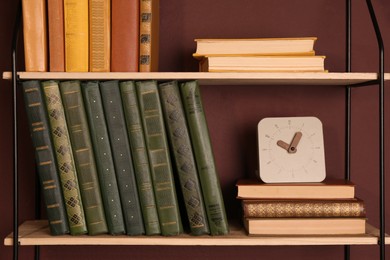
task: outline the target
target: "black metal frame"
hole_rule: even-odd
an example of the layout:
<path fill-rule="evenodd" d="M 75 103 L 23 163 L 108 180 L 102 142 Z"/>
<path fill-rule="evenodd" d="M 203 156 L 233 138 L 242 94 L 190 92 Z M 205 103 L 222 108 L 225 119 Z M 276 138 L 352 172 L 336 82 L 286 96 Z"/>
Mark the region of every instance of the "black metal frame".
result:
<path fill-rule="evenodd" d="M 384 46 L 379 25 L 377 21 L 374 9 L 370 0 L 366 0 L 367 7 L 369 11 L 370 17 L 374 28 L 379 50 L 379 60 L 378 79 L 373 81 L 368 82 L 361 84 L 346 86 L 346 161 L 345 168 L 346 166 L 345 178 L 349 180 L 351 176 L 350 172 L 351 154 L 351 90 L 355 87 L 371 85 L 379 85 L 379 163 L 380 167 L 379 172 L 379 186 L 380 209 L 379 216 L 380 220 L 379 235 L 380 259 L 385 260 L 385 164 L 384 160 L 385 146 L 384 137 L 385 133 L 384 110 L 385 103 L 384 96 Z M 19 205 L 18 186 L 19 182 L 18 177 L 18 133 L 17 110 L 18 101 L 17 98 L 17 85 L 18 81 L 17 68 L 17 47 L 22 17 L 22 5 L 20 0 L 19 2 L 13 33 L 12 46 L 12 75 L 13 97 L 13 183 L 14 187 L 13 194 L 13 259 L 18 259 L 19 249 Z M 351 35 L 352 31 L 351 20 L 351 0 L 346 0 L 346 72 L 351 72 Z M 344 246 L 344 259 L 350 259 L 350 245 Z M 39 259 L 39 246 L 35 246 L 35 259 Z M 36 207 L 36 216 L 39 216 L 40 207 Z M 38 190 L 37 200 L 40 200 L 39 189 Z"/>

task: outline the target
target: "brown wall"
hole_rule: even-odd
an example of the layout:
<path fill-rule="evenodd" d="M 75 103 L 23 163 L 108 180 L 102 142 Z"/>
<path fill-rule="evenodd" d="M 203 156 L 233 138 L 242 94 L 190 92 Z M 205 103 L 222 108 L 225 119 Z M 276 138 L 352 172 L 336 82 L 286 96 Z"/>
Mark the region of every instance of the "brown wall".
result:
<path fill-rule="evenodd" d="M 160 71 L 196 71 L 197 63 L 191 56 L 195 48 L 194 38 L 229 38 L 318 36 L 316 48 L 318 54 L 326 55 L 326 68 L 331 72 L 343 71 L 345 67 L 345 1 L 305 0 L 290 1 L 280 0 L 161 0 Z M 235 197 L 235 180 L 251 175 L 256 165 L 256 125 L 259 120 L 268 116 L 289 116 L 312 115 L 319 117 L 324 125 L 327 175 L 333 177 L 342 178 L 344 173 L 345 131 L 345 87 L 282 86 L 203 86 L 202 92 L 217 164 L 229 217 L 237 219 L 241 213 Z M 343 259 L 343 246 L 247 247 L 177 247 L 103 246 L 83 247 L 47 246 L 41 248 L 41 259 L 130 259 L 236 259 L 244 257 L 248 259 Z M 378 226 L 378 107 L 377 103 L 378 87 L 372 86 L 353 90 L 353 112 L 352 179 L 357 185 L 357 195 L 366 202 L 369 222 Z M 12 102 L 10 81 L 0 80 L 0 151 L 2 187 L 0 191 L 0 238 L 4 238 L 12 229 Z M 353 71 L 377 71 L 378 63 L 377 45 L 364 1 L 353 1 L 353 46 L 352 51 Z M 34 166 L 29 137 L 23 107 L 19 105 L 20 169 L 20 222 L 34 218 Z M 10 50 L 14 17 L 17 1 L 3 0 L 0 16 L 0 71 L 11 71 Z M 390 47 L 390 1 L 373 0 L 386 47 Z M 379 249 L 375 246 L 353 246 L 351 250 L 352 259 L 377 259 Z M 0 260 L 11 259 L 13 248 L 0 246 Z M 33 247 L 21 247 L 19 259 L 32 259 Z M 386 106 L 386 120 L 388 124 L 390 111 Z M 388 91 L 385 100 L 390 101 Z M 390 161 L 388 152 L 385 161 Z M 389 137 L 385 146 L 389 148 Z M 386 217 L 389 221 L 389 208 Z M 390 134 L 389 126 L 386 133 Z"/>

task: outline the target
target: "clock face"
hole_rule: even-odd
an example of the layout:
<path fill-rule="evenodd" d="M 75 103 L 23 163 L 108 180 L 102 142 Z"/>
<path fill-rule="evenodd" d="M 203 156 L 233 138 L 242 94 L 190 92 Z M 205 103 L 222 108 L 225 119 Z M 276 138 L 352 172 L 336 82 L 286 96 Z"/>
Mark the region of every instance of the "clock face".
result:
<path fill-rule="evenodd" d="M 326 175 L 322 123 L 317 117 L 276 117 L 274 118 L 265 118 L 260 121 L 258 125 L 259 176 L 265 183 L 300 182 L 320 182 L 324 180 Z"/>

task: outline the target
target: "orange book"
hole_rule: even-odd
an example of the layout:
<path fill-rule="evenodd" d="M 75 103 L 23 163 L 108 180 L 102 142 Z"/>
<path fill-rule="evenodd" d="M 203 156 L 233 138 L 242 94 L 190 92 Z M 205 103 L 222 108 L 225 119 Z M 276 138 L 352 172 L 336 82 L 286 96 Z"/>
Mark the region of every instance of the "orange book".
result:
<path fill-rule="evenodd" d="M 110 0 L 89 0 L 89 34 L 90 38 L 89 43 L 89 52 L 90 50 L 89 61 L 90 71 L 95 72 L 110 72 L 110 34 L 111 29 L 110 12 Z"/>
<path fill-rule="evenodd" d="M 89 50 L 88 17 L 88 0 L 64 0 L 64 6 L 65 50 L 65 70 L 68 72 L 88 72 L 89 68 Z"/>
<path fill-rule="evenodd" d="M 112 0 L 112 38 L 111 61 L 111 71 L 116 72 L 138 72 L 139 60 L 139 21 L 140 5 L 139 0 Z"/>
<path fill-rule="evenodd" d="M 46 9 L 46 1 L 42 0 L 30 1 L 32 0 L 23 0 L 22 3 L 23 21 L 24 43 L 25 63 L 25 67 L 26 71 L 35 72 L 43 72 L 47 71 L 47 38 Z"/>
<path fill-rule="evenodd" d="M 63 0 L 49 0 L 48 3 L 48 23 L 49 45 L 49 67 L 51 72 L 64 72 L 65 68 L 64 31 L 64 17 Z"/>
<path fill-rule="evenodd" d="M 139 72 L 154 72 L 158 71 L 159 49 L 159 0 L 141 0 L 140 3 L 140 49 Z"/>

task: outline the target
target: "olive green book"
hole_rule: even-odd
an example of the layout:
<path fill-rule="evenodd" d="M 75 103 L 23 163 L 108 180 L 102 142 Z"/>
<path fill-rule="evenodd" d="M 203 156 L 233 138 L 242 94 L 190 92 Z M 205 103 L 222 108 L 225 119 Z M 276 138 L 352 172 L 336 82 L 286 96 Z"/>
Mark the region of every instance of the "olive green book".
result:
<path fill-rule="evenodd" d="M 122 103 L 119 86 L 119 82 L 116 80 L 109 80 L 111 81 L 99 82 L 99 87 L 101 92 L 103 108 L 107 125 L 108 132 L 112 149 L 112 153 L 114 162 L 121 201 L 123 214 L 125 222 L 126 232 L 129 235 L 140 235 L 145 233 L 145 231 L 140 203 L 134 170 L 133 161 L 130 149 L 129 139 L 128 139 Z"/>
<path fill-rule="evenodd" d="M 51 235 L 61 235 L 69 233 L 69 226 L 63 197 L 56 160 L 53 148 L 53 143 L 50 136 L 49 123 L 46 109 L 39 80 L 30 80 L 21 82 L 23 92 L 24 100 L 29 126 L 32 142 L 35 152 L 36 166 L 47 215 Z"/>
<path fill-rule="evenodd" d="M 141 116 L 145 134 L 146 145 L 148 153 L 154 188 L 157 207 L 162 235 L 168 236 L 177 235 L 182 232 L 182 226 L 175 186 L 167 138 L 164 126 L 163 116 L 159 97 L 157 81 L 150 80 L 148 81 L 140 81 L 136 82 L 137 94 Z"/>
<path fill-rule="evenodd" d="M 94 235 L 106 233 L 108 232 L 103 206 L 94 156 L 87 119 L 84 107 L 80 85 L 80 81 L 76 80 L 60 82 L 60 90 L 63 102 L 65 114 L 71 141 L 80 188 L 80 190 L 83 202 L 87 225 L 89 235 Z"/>
<path fill-rule="evenodd" d="M 58 165 L 65 203 L 66 207 L 70 230 L 71 235 L 78 235 L 87 233 L 87 229 L 86 222 L 77 174 L 73 154 L 62 101 L 58 82 L 51 80 L 41 82 L 43 90 L 46 105 L 49 118 L 50 129 Z"/>
<path fill-rule="evenodd" d="M 199 86 L 197 81 L 189 81 L 181 84 L 180 89 L 185 112 L 190 132 L 191 139 L 196 161 L 205 204 L 209 222 L 211 234 L 214 235 L 224 235 L 229 233 L 227 218 L 220 184 L 215 162 L 205 114 L 203 108 Z"/>
<path fill-rule="evenodd" d="M 180 186 L 190 228 L 192 235 L 202 235 L 210 233 L 208 224 L 207 215 L 205 209 L 196 165 L 186 120 L 179 89 L 177 81 L 171 81 L 159 84 L 159 91 L 162 107 L 170 148 L 178 178 L 180 182 Z"/>
<path fill-rule="evenodd" d="M 92 144 L 94 150 L 95 158 L 101 191 L 104 209 L 109 233 L 113 235 L 117 235 L 125 233 L 125 228 L 119 192 L 112 154 L 108 134 L 99 87 L 99 83 L 96 81 L 87 81 L 81 83 L 81 87 L 83 96 L 85 111 L 86 111 Z"/>
<path fill-rule="evenodd" d="M 138 103 L 134 81 L 126 81 L 120 83 L 120 88 L 124 111 L 131 151 L 134 163 L 134 168 L 138 189 L 145 228 L 146 235 L 156 235 L 161 233 L 159 222 L 157 209 L 153 187 L 153 183 L 149 166 L 149 162 L 141 118 Z"/>

